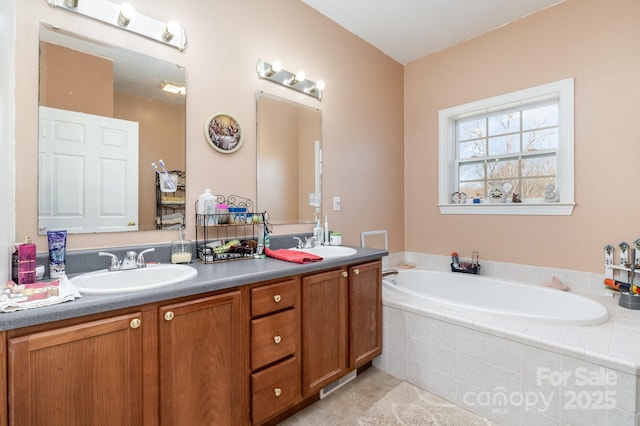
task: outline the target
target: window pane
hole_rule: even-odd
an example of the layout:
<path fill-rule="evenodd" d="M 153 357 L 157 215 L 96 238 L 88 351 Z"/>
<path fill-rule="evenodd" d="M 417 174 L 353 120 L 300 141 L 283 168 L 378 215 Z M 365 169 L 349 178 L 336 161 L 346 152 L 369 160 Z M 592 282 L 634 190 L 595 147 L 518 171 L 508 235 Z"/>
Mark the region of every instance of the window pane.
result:
<path fill-rule="evenodd" d="M 523 130 L 537 129 L 537 128 L 553 126 L 558 126 L 558 104 L 550 105 L 523 111 Z"/>
<path fill-rule="evenodd" d="M 495 137 L 489 139 L 489 148 L 488 146 L 489 155 L 500 155 L 504 154 L 520 152 L 519 134 L 514 135 L 510 135 Z"/>
<path fill-rule="evenodd" d="M 518 132 L 520 129 L 520 112 L 512 112 L 507 114 L 491 117 L 489 119 L 489 135 L 498 135 L 507 133 Z"/>
<path fill-rule="evenodd" d="M 551 177 L 546 178 L 523 179 L 521 183 L 521 191 L 522 189 L 521 199 L 534 198 L 544 198 L 544 193 L 547 186 L 555 184 L 555 178 Z"/>
<path fill-rule="evenodd" d="M 487 178 L 490 180 L 494 180 L 502 178 L 504 179 L 509 178 L 517 178 L 519 173 L 518 172 L 518 166 L 519 160 L 515 159 L 516 160 L 505 160 L 491 161 L 487 163 Z"/>
<path fill-rule="evenodd" d="M 480 180 L 484 179 L 485 175 L 484 168 L 482 163 L 475 163 L 473 164 L 464 164 L 459 166 L 459 179 L 462 183 L 462 181 L 476 180 L 480 179 Z"/>
<path fill-rule="evenodd" d="M 555 176 L 556 164 L 556 156 L 547 156 L 549 157 L 526 158 L 522 160 L 522 171 L 523 177 L 550 176 Z"/>
<path fill-rule="evenodd" d="M 458 191 L 466 194 L 468 199 L 471 199 L 477 196 L 482 197 L 485 192 L 484 183 L 482 182 L 461 182 Z"/>
<path fill-rule="evenodd" d="M 547 129 L 528 132 L 523 133 L 524 151 L 530 151 L 550 149 L 557 149 L 558 145 L 558 132 L 557 128 L 550 128 L 552 129 Z"/>
<path fill-rule="evenodd" d="M 472 119 L 474 120 L 462 121 L 458 122 L 459 141 L 463 141 L 465 140 L 481 138 L 486 136 L 486 119 Z"/>
<path fill-rule="evenodd" d="M 467 159 L 475 157 L 482 157 L 486 156 L 486 139 L 477 140 L 466 142 L 461 142 L 459 145 L 460 150 L 459 155 L 459 159 Z"/>

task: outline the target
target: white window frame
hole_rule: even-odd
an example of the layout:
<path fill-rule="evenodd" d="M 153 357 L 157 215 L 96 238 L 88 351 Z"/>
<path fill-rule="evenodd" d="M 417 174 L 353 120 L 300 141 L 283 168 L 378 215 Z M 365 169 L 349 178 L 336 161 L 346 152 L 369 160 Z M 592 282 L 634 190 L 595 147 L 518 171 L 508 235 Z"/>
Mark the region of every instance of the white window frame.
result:
<path fill-rule="evenodd" d="M 441 214 L 488 214 L 511 215 L 571 215 L 575 206 L 574 195 L 574 79 L 570 78 L 486 99 L 445 109 L 439 111 L 439 207 Z M 552 98 L 558 99 L 558 123 L 558 146 L 556 160 L 556 187 L 561 201 L 550 203 L 491 203 L 484 201 L 478 204 L 473 204 L 469 198 L 465 204 L 452 204 L 451 195 L 457 191 L 456 147 L 456 121 L 460 119 L 481 113 L 489 113 Z"/>

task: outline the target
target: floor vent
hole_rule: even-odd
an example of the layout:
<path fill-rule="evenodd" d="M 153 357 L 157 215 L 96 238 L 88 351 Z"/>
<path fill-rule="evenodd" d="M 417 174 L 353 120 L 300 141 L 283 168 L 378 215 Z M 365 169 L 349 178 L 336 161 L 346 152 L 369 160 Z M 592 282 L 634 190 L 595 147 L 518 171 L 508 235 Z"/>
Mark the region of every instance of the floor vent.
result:
<path fill-rule="evenodd" d="M 321 389 L 320 394 L 320 399 L 324 398 L 333 392 L 346 384 L 356 378 L 357 374 L 357 370 L 353 370 L 348 374 Z"/>

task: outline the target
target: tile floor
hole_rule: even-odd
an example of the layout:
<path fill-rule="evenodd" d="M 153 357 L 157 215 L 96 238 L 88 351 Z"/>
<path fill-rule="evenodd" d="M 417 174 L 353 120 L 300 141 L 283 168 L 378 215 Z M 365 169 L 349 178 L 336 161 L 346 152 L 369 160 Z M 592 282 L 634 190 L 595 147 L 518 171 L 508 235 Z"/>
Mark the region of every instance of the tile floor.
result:
<path fill-rule="evenodd" d="M 281 426 L 347 426 L 430 425 L 449 426 L 492 425 L 488 421 L 425 391 L 385 373 L 375 367 L 371 367 L 359 375 L 356 379 L 324 398 L 280 423 Z"/>

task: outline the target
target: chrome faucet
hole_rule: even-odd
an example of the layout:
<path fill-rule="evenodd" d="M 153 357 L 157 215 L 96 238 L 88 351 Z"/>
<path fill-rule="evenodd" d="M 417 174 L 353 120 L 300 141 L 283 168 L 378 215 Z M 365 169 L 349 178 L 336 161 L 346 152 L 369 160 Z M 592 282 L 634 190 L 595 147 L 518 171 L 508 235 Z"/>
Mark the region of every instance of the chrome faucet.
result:
<path fill-rule="evenodd" d="M 121 263 L 116 255 L 111 253 L 105 252 L 99 252 L 98 255 L 101 256 L 108 256 L 111 258 L 110 263 L 107 269 L 111 271 L 119 270 L 120 268 Z"/>
<path fill-rule="evenodd" d="M 316 246 L 318 239 L 314 236 L 310 236 L 312 237 L 305 237 L 304 241 L 304 243 L 300 237 L 292 237 L 298 241 L 296 248 L 300 249 L 307 248 L 312 248 Z"/>
<path fill-rule="evenodd" d="M 155 248 L 150 248 L 142 251 L 139 254 L 134 251 L 127 251 L 123 260 L 121 262 L 116 255 L 111 253 L 105 252 L 99 252 L 98 255 L 101 256 L 108 256 L 111 258 L 110 263 L 107 269 L 110 271 L 123 270 L 142 268 L 146 267 L 146 261 L 143 254 L 155 251 Z"/>

